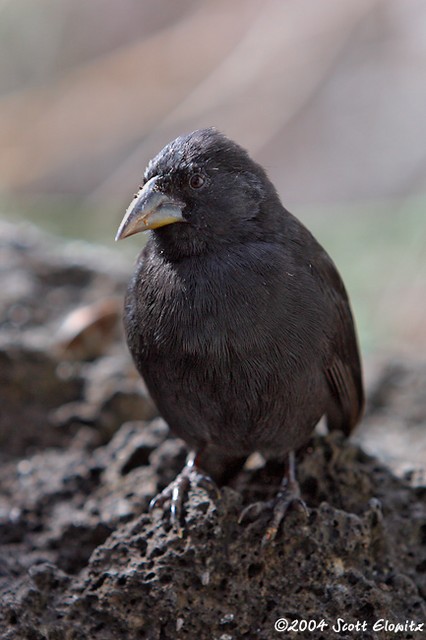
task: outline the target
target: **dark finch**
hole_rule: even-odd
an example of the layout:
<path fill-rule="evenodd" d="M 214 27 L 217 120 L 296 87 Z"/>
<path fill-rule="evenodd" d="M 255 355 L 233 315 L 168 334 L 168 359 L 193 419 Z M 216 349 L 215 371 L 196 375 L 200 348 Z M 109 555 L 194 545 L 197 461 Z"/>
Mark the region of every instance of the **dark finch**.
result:
<path fill-rule="evenodd" d="M 361 367 L 352 315 L 344 285 L 330 257 L 305 227 L 283 207 L 275 189 L 262 167 L 255 163 L 242 148 L 212 128 L 195 131 L 168 144 L 148 165 L 143 185 L 128 208 L 117 234 L 116 240 L 148 229 L 153 230 L 138 262 L 126 296 L 124 319 L 128 345 L 137 367 L 166 422 L 196 454 L 171 487 L 163 493 L 162 499 L 171 498 L 174 513 L 181 508 L 182 494 L 198 467 L 220 482 L 240 467 L 247 456 L 257 450 L 267 459 L 283 459 L 290 453 L 288 475 L 274 507 L 274 516 L 266 537 L 272 539 L 290 503 L 300 499 L 294 475 L 292 452 L 306 443 L 320 418 L 325 414 L 329 427 L 349 434 L 359 419 L 363 405 Z"/>

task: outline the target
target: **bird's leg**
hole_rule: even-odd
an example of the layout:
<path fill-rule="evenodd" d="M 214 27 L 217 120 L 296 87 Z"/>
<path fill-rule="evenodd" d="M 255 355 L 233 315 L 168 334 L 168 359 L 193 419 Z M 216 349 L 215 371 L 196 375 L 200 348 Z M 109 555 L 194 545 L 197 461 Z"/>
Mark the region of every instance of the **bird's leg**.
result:
<path fill-rule="evenodd" d="M 305 503 L 301 497 L 300 488 L 296 478 L 296 465 L 294 452 L 293 451 L 288 454 L 288 462 L 285 474 L 281 482 L 280 487 L 275 498 L 265 502 L 258 502 L 250 505 L 243 510 L 239 519 L 240 523 L 248 519 L 253 520 L 266 510 L 272 510 L 272 518 L 262 539 L 261 546 L 263 547 L 275 539 L 278 529 L 281 523 L 285 518 L 288 511 L 291 506 L 299 506 L 307 515 L 308 509 Z"/>
<path fill-rule="evenodd" d="M 273 508 L 273 513 L 271 521 L 262 539 L 262 547 L 271 542 L 275 539 L 279 526 L 285 518 L 288 511 L 291 506 L 296 506 L 308 514 L 308 509 L 306 504 L 301 497 L 300 487 L 296 477 L 296 464 L 294 450 L 288 454 L 288 462 L 287 471 L 281 482 L 280 488 L 275 498 Z"/>
<path fill-rule="evenodd" d="M 162 507 L 166 502 L 170 502 L 170 514 L 172 525 L 178 529 L 179 535 L 183 534 L 182 522 L 183 518 L 183 509 L 186 497 L 192 484 L 205 488 L 208 491 L 214 490 L 217 496 L 219 491 L 212 479 L 200 470 L 199 463 L 202 451 L 196 452 L 191 452 L 188 456 L 185 466 L 172 483 L 167 486 L 164 490 L 151 500 L 149 508 L 151 510 L 156 507 Z"/>

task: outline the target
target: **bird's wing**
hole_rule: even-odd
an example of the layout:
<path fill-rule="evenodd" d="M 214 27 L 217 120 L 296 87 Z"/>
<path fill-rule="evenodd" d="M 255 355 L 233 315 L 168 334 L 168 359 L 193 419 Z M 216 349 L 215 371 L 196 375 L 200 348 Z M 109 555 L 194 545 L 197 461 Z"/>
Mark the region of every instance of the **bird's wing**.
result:
<path fill-rule="evenodd" d="M 322 248 L 316 257 L 315 268 L 323 293 L 327 296 L 337 315 L 336 322 L 336 330 L 332 338 L 331 356 L 325 364 L 325 375 L 331 391 L 331 401 L 327 413 L 327 418 L 329 429 L 341 429 L 346 435 L 350 433 L 360 419 L 364 404 L 364 396 L 360 358 L 353 318 L 347 294 L 342 280 L 332 260 Z"/>

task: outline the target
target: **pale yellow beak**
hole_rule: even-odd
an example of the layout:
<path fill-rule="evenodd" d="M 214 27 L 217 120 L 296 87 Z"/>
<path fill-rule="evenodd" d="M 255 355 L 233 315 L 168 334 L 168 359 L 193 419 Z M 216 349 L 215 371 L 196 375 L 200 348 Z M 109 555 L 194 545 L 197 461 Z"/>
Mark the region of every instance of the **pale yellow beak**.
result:
<path fill-rule="evenodd" d="M 153 176 L 143 187 L 137 194 L 127 209 L 122 221 L 118 229 L 115 239 L 117 241 L 143 231 L 157 228 L 184 220 L 182 213 L 183 204 L 161 192 L 157 187 L 158 176 Z"/>

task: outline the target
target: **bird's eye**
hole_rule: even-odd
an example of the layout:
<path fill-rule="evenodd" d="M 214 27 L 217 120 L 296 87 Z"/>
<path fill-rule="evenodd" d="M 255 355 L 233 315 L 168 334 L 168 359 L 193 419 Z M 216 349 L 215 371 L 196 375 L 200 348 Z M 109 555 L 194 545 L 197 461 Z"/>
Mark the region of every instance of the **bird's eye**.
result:
<path fill-rule="evenodd" d="M 205 181 L 204 177 L 200 174 L 193 174 L 190 178 L 189 180 L 189 184 L 192 189 L 198 189 L 202 187 L 204 185 Z"/>

